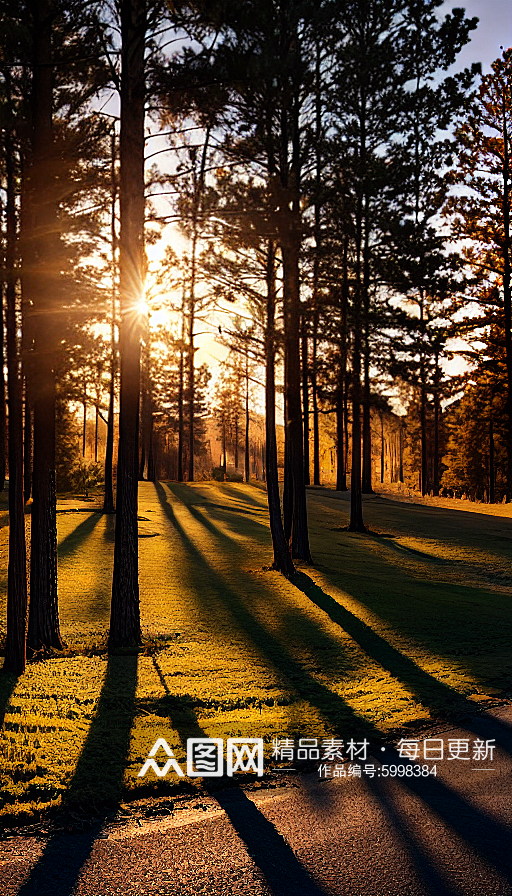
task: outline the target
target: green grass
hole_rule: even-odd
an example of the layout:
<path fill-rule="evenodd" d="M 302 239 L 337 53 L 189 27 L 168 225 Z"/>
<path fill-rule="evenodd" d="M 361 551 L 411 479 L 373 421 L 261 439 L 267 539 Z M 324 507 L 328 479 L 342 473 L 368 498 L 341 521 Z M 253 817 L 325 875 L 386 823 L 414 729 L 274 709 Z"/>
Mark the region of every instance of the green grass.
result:
<path fill-rule="evenodd" d="M 254 484 L 141 484 L 139 503 L 141 614 L 146 650 L 137 657 L 106 657 L 105 647 L 112 571 L 114 520 L 69 499 L 58 506 L 60 622 L 67 649 L 63 655 L 30 665 L 18 681 L 0 676 L 0 708 L 6 708 L 1 736 L 3 801 L 0 814 L 18 819 L 60 805 L 90 805 L 193 785 L 136 778 L 155 738 L 163 736 L 183 761 L 185 738 L 204 732 L 209 736 L 306 737 L 387 738 L 435 719 L 468 715 L 484 697 L 510 692 L 510 631 L 509 564 L 512 518 L 368 498 L 364 517 L 373 533 L 365 536 L 347 532 L 348 506 L 346 497 L 324 490 L 309 491 L 311 545 L 316 567 L 302 567 L 293 583 L 267 568 L 271 560 L 265 491 Z M 0 550 L 5 553 L 7 529 L 4 525 Z"/>

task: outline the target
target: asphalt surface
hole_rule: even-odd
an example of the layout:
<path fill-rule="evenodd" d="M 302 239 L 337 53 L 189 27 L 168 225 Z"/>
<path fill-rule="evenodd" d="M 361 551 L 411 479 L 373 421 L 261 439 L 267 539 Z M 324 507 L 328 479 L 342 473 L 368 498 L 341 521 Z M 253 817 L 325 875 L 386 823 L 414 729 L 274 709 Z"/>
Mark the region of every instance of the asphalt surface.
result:
<path fill-rule="evenodd" d="M 248 790 L 240 786 L 210 792 L 195 799 L 176 800 L 158 810 L 167 813 L 150 819 L 142 810 L 124 817 L 92 819 L 61 829 L 14 831 L 0 846 L 0 893 L 4 896 L 180 896 L 440 896 L 507 896 L 511 893 L 512 739 L 512 707 L 506 704 L 471 719 L 420 736 L 444 741 L 444 760 L 426 763 L 430 769 L 435 763 L 437 775 L 414 776 L 414 763 L 398 756 L 395 749 L 368 751 L 367 764 L 374 766 L 374 775 L 320 778 L 317 772 L 299 775 L 285 774 L 274 786 Z M 447 759 L 447 745 L 460 739 L 469 743 L 469 758 Z M 472 759 L 477 739 L 495 745 L 492 757 Z M 390 767 L 399 764 L 412 769 L 402 777 L 390 777 Z"/>

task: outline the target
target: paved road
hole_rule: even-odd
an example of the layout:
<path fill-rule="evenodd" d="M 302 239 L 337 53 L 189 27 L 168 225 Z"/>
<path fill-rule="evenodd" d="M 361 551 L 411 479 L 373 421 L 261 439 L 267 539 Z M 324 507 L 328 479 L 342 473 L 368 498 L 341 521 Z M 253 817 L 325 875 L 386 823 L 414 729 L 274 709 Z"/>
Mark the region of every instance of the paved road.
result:
<path fill-rule="evenodd" d="M 418 778 L 352 777 L 319 779 L 318 773 L 290 776 L 273 788 L 245 791 L 240 787 L 210 792 L 208 796 L 174 802 L 171 814 L 149 819 L 141 815 L 123 819 L 98 819 L 82 828 L 46 834 L 20 833 L 0 844 L 0 892 L 5 896 L 175 896 L 421 896 L 508 896 L 510 892 L 512 789 L 511 729 L 512 707 L 502 706 L 452 728 L 421 735 L 449 740 L 468 740 L 472 750 L 476 739 L 496 742 L 493 760 L 445 760 L 436 763 L 438 775 Z M 397 752 L 392 748 L 367 758 L 377 771 L 397 762 Z"/>

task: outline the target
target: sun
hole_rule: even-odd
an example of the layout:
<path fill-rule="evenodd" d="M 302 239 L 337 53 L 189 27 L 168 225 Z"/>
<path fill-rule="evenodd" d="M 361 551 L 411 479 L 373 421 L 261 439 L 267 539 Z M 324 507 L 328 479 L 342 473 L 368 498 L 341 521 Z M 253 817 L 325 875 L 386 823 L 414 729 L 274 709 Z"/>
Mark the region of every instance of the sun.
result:
<path fill-rule="evenodd" d="M 148 317 L 150 309 L 147 300 L 144 294 L 139 301 L 137 305 L 137 311 L 140 316 L 144 317 Z"/>

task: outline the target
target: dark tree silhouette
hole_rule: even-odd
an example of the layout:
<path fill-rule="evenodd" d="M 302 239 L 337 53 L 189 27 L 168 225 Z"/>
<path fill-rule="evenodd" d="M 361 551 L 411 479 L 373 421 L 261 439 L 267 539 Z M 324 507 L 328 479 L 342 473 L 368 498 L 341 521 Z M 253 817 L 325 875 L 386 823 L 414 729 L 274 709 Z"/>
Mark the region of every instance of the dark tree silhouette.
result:
<path fill-rule="evenodd" d="M 116 528 L 109 642 L 109 652 L 136 648 L 141 641 L 138 571 L 137 493 L 138 477 L 140 354 L 141 332 L 140 308 L 143 292 L 144 242 L 144 191 L 145 39 L 147 24 L 145 0 L 124 0 L 121 4 L 122 59 L 121 82 L 120 185 L 120 238 L 119 245 L 121 322 L 120 327 L 120 401 Z"/>

